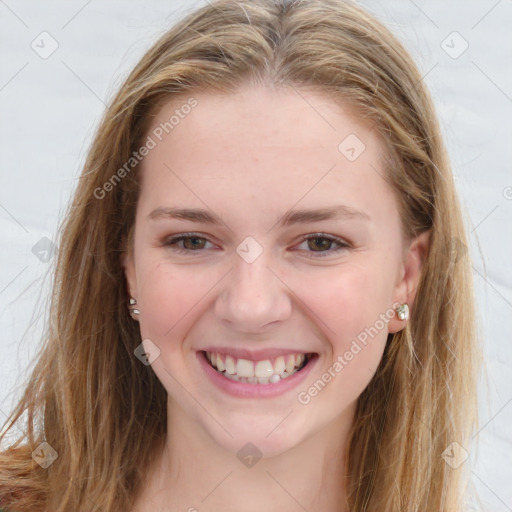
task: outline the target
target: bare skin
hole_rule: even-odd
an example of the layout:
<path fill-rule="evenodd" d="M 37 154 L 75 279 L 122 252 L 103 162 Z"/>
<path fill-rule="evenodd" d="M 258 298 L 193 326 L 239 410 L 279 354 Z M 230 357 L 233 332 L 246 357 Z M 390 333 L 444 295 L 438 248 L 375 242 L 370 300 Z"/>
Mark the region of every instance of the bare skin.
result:
<path fill-rule="evenodd" d="M 168 392 L 168 432 L 164 449 L 153 465 L 132 512 L 257 511 L 266 510 L 346 512 L 345 453 L 357 399 L 371 380 L 382 357 L 388 334 L 401 330 L 406 324 L 393 313 L 396 303 L 407 303 L 412 308 L 428 239 L 425 234 L 413 240 L 404 240 L 395 195 L 383 178 L 383 146 L 376 133 L 324 95 L 310 90 L 276 89 L 248 84 L 232 95 L 194 94 L 197 104 L 143 160 L 141 192 L 137 209 L 133 254 L 127 255 L 124 264 L 130 294 L 137 299 L 141 336 L 161 351 L 151 366 Z M 274 396 L 235 396 L 212 381 L 201 354 L 213 346 L 227 353 L 243 349 L 262 358 L 276 348 L 295 353 L 316 354 L 302 382 Z M 344 204 L 343 215 L 336 218 L 285 225 L 279 222 L 289 210 L 323 209 Z M 166 208 L 203 209 L 220 217 L 220 224 L 179 219 L 165 214 Z M 154 120 L 153 129 L 166 121 L 188 96 L 165 105 Z M 262 252 L 253 262 L 243 258 L 237 248 Z M 361 333 L 373 325 L 379 332 L 361 344 Z M 177 236 L 193 232 L 192 238 L 176 240 Z"/>

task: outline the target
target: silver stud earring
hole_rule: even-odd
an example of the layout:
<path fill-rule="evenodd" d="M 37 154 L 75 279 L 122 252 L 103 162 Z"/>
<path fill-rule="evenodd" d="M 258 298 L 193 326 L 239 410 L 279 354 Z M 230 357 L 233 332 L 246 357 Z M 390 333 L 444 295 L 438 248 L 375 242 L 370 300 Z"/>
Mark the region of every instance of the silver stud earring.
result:
<path fill-rule="evenodd" d="M 405 304 L 402 304 L 396 308 L 396 313 L 399 319 L 404 321 L 408 320 L 409 316 L 409 307 L 407 303 L 403 303 Z"/>
<path fill-rule="evenodd" d="M 140 314 L 140 310 L 135 307 L 133 307 L 137 305 L 137 301 L 133 298 L 130 297 L 129 302 L 130 306 L 129 309 L 131 313 L 135 315 L 139 315 Z"/>

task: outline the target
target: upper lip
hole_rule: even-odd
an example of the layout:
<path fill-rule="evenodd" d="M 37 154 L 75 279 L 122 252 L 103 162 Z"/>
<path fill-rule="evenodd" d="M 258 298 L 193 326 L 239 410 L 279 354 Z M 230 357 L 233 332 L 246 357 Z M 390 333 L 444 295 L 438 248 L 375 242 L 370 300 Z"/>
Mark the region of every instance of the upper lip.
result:
<path fill-rule="evenodd" d="M 255 361 L 269 360 L 281 356 L 292 354 L 306 354 L 313 353 L 310 351 L 306 351 L 296 348 L 284 349 L 286 348 L 262 349 L 252 350 L 243 348 L 225 347 L 220 347 L 212 346 L 202 349 L 202 350 L 206 352 L 216 353 L 228 355 L 238 359 L 243 359 Z"/>

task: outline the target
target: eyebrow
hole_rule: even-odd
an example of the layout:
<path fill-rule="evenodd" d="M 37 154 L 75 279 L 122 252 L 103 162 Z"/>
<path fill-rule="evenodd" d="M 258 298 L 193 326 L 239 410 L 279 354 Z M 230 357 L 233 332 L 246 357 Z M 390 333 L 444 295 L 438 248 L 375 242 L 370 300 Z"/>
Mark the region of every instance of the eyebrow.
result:
<path fill-rule="evenodd" d="M 281 217 L 278 223 L 283 226 L 287 226 L 304 223 L 312 223 L 326 220 L 349 219 L 358 219 L 368 221 L 372 221 L 368 214 L 345 205 L 336 205 L 330 207 L 318 209 L 312 209 L 290 210 Z M 219 216 L 208 210 L 196 208 L 182 208 L 158 207 L 147 216 L 151 220 L 163 218 L 171 218 L 188 221 L 207 224 L 218 225 L 225 224 Z"/>

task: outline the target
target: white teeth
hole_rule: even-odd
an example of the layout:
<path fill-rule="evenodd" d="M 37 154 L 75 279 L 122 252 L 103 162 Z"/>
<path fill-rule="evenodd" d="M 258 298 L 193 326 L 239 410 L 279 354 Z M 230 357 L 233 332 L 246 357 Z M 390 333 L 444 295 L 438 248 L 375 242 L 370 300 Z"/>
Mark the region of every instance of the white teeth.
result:
<path fill-rule="evenodd" d="M 291 356 L 288 356 L 286 364 L 285 369 L 288 373 L 291 373 L 293 370 L 295 366 L 295 356 L 293 355 L 289 355 Z"/>
<path fill-rule="evenodd" d="M 305 354 L 291 354 L 287 356 L 279 356 L 274 360 L 274 364 L 269 360 L 258 361 L 256 362 L 242 358 L 236 359 L 229 355 L 223 356 L 217 353 L 206 352 L 206 357 L 212 366 L 226 377 L 232 380 L 244 383 L 257 384 L 273 384 L 294 374 L 302 365 L 305 359 Z"/>
<path fill-rule="evenodd" d="M 285 360 L 283 356 L 280 356 L 276 358 L 274 365 L 274 372 L 277 374 L 281 374 L 285 369 Z"/>
<path fill-rule="evenodd" d="M 234 359 L 230 356 L 226 356 L 225 364 L 226 370 L 227 373 L 233 375 L 236 373 L 236 368 Z"/>
<path fill-rule="evenodd" d="M 264 378 L 268 378 L 272 376 L 274 373 L 274 369 L 270 361 L 268 360 L 264 360 L 266 361 L 258 361 L 256 364 L 254 373 L 256 377 L 260 378 L 260 379 Z"/>
<path fill-rule="evenodd" d="M 236 366 L 236 372 L 239 377 L 245 377 L 247 378 L 255 376 L 254 366 L 253 362 L 248 360 L 242 359 L 238 359 Z M 261 376 L 256 373 L 256 378 Z"/>

